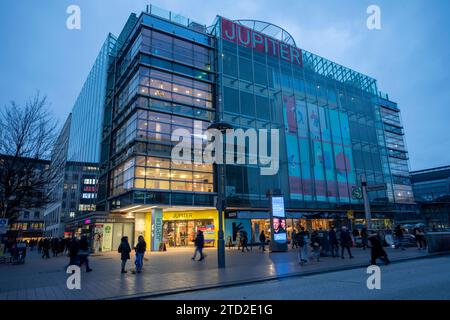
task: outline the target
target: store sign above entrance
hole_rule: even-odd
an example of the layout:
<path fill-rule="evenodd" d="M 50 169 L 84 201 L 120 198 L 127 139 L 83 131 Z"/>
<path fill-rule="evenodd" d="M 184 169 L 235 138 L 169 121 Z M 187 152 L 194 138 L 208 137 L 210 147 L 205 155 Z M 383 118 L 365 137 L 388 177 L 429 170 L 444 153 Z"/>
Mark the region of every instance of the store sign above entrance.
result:
<path fill-rule="evenodd" d="M 247 27 L 221 17 L 221 35 L 222 39 L 233 42 L 248 48 L 252 48 L 256 51 L 262 52 L 289 62 L 302 66 L 302 56 L 301 49 L 295 47 L 268 36 L 262 33 L 257 32 Z"/>

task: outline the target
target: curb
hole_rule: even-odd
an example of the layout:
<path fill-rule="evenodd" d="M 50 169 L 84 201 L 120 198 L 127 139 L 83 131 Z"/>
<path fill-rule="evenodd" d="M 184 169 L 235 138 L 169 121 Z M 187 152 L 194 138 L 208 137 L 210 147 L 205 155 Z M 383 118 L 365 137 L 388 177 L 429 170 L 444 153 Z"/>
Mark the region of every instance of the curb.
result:
<path fill-rule="evenodd" d="M 110 297 L 101 299 L 102 300 L 134 300 L 154 298 L 171 295 L 214 289 L 240 286 L 265 282 L 270 281 L 296 277 L 302 277 L 350 270 L 368 267 L 368 263 L 359 263 L 351 265 L 336 267 L 322 270 L 303 272 L 286 273 L 281 275 L 260 278 L 249 279 L 238 281 L 232 281 L 219 284 L 206 285 L 195 287 L 188 287 L 176 289 L 172 289 L 151 293 L 143 293 L 130 295 Z M 417 256 L 402 258 L 391 260 L 391 264 L 399 263 L 407 261 L 436 258 L 443 256 L 450 255 L 450 251 L 444 251 L 446 252 L 432 253 L 425 256 Z"/>

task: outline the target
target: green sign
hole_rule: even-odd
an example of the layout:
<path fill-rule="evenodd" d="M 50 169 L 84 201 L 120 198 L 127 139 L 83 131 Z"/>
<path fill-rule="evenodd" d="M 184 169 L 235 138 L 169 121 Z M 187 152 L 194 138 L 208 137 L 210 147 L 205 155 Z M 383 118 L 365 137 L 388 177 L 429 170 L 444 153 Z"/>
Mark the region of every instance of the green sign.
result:
<path fill-rule="evenodd" d="M 362 189 L 361 187 L 352 187 L 352 198 L 355 199 L 361 199 L 363 198 Z"/>

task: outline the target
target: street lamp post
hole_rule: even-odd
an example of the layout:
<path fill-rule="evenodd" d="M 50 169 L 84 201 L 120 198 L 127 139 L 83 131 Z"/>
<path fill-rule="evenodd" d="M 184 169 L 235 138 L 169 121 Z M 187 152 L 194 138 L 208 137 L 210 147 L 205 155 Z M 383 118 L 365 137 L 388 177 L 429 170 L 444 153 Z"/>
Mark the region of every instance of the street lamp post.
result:
<path fill-rule="evenodd" d="M 365 213 L 366 223 L 367 229 L 370 230 L 372 229 L 371 217 L 371 213 L 369 199 L 367 193 L 367 181 L 365 175 L 361 175 L 361 185 L 363 198 L 364 204 Z"/>
<path fill-rule="evenodd" d="M 219 225 L 218 232 L 218 248 L 217 252 L 218 258 L 218 268 L 225 268 L 225 245 L 223 225 L 223 214 L 226 208 L 225 200 L 226 196 L 225 192 L 226 178 L 226 166 L 223 162 L 223 159 L 220 159 L 219 163 L 216 163 L 217 167 L 217 201 L 216 206 L 218 213 L 219 217 L 218 221 Z M 214 129 L 219 130 L 223 135 L 227 129 L 232 129 L 232 127 L 229 123 L 218 121 L 211 124 L 207 129 Z"/>

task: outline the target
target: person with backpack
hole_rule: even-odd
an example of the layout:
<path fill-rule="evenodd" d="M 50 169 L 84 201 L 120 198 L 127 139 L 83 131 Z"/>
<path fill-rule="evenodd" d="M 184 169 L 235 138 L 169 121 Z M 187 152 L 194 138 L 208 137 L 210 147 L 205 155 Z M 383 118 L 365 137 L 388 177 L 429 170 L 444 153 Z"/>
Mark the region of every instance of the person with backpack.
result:
<path fill-rule="evenodd" d="M 261 248 L 263 252 L 265 251 L 265 247 L 266 237 L 264 231 L 261 231 L 261 232 L 259 236 L 260 246 L 260 250 Z"/>
<path fill-rule="evenodd" d="M 121 255 L 121 273 L 127 273 L 127 271 L 125 269 L 126 263 L 130 258 L 131 247 L 130 247 L 127 236 L 123 236 L 121 239 L 121 242 L 118 248 L 118 253 L 122 254 Z"/>
<path fill-rule="evenodd" d="M 200 254 L 200 259 L 197 261 L 202 261 L 204 258 L 203 252 L 204 242 L 204 236 L 202 231 L 198 229 L 197 234 L 197 235 L 194 242 L 196 247 L 195 250 L 194 255 L 191 260 L 195 260 L 198 251 Z"/>

